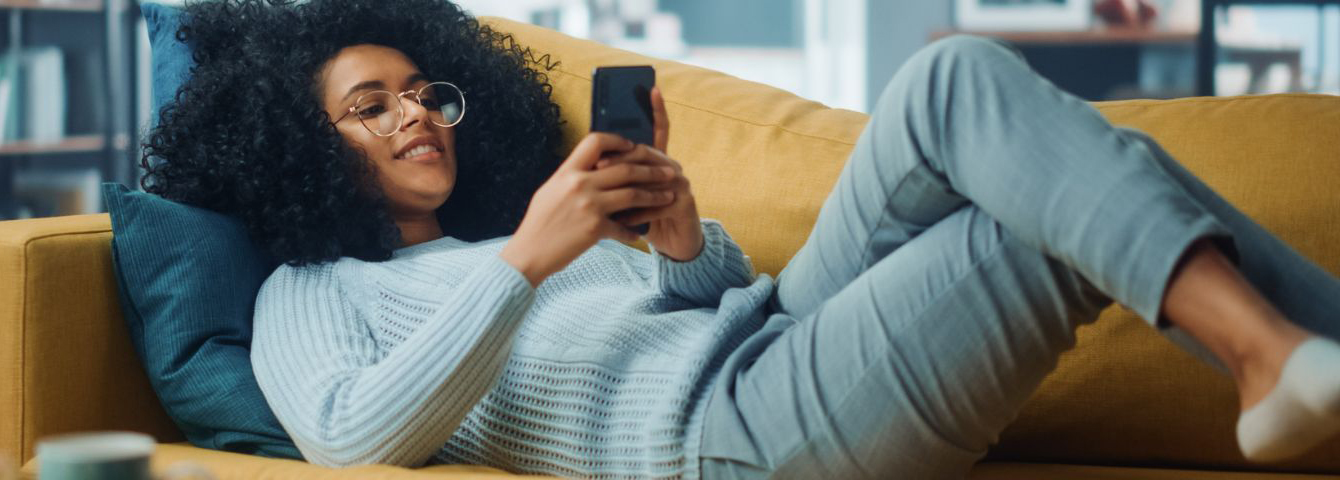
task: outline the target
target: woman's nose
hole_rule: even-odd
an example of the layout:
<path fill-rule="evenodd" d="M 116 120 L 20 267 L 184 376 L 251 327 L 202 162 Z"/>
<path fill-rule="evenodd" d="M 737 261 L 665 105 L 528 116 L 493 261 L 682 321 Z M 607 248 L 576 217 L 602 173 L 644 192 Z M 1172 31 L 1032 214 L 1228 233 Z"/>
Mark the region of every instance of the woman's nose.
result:
<path fill-rule="evenodd" d="M 402 125 L 402 130 L 407 129 L 413 124 L 422 120 L 427 114 L 426 108 L 413 98 L 409 98 L 408 94 L 402 94 L 399 98 L 405 116 Z"/>

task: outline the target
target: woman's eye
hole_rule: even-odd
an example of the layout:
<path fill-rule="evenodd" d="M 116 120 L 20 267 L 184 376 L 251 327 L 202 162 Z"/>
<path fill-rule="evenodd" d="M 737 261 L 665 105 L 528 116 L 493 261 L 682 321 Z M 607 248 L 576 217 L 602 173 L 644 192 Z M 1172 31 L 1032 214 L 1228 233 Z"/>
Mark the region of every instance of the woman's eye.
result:
<path fill-rule="evenodd" d="M 436 99 L 428 98 L 422 98 L 421 103 L 424 107 L 431 108 L 436 108 L 440 106 L 440 103 Z"/>
<path fill-rule="evenodd" d="M 364 117 L 369 116 L 373 116 L 378 115 L 385 110 L 381 105 L 373 105 L 363 109 L 359 111 L 359 115 Z"/>

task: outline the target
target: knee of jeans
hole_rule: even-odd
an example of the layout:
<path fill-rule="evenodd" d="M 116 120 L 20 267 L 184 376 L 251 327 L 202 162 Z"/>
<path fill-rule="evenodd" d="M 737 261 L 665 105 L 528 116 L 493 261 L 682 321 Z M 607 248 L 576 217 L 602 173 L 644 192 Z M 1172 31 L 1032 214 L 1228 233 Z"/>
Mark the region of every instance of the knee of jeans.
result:
<path fill-rule="evenodd" d="M 931 97 L 935 92 L 944 93 L 950 89 L 940 87 L 961 82 L 974 83 L 976 80 L 1000 74 L 992 66 L 1004 62 L 1024 62 L 1022 55 L 1013 47 L 997 39 L 969 34 L 956 34 L 935 41 L 919 50 L 901 66 L 881 97 L 880 104 L 888 98 L 896 102 L 915 92 L 919 96 Z M 904 90 L 891 95 L 889 91 L 898 88 L 899 83 Z"/>
<path fill-rule="evenodd" d="M 957 61 L 961 60 L 978 61 L 1003 57 L 1013 60 L 1023 60 L 1022 55 L 1017 49 L 1001 40 L 990 37 L 967 34 L 954 34 L 938 40 L 923 48 L 922 52 L 925 57 L 938 61 Z"/>

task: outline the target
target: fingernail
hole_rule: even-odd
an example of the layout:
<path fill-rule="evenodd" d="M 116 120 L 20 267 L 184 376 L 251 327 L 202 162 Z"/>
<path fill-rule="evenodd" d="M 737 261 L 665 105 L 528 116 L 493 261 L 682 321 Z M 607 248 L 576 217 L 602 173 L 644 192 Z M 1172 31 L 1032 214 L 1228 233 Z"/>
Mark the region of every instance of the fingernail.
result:
<path fill-rule="evenodd" d="M 675 170 L 671 167 L 660 167 L 661 173 L 665 175 L 666 176 L 672 176 L 675 172 Z"/>

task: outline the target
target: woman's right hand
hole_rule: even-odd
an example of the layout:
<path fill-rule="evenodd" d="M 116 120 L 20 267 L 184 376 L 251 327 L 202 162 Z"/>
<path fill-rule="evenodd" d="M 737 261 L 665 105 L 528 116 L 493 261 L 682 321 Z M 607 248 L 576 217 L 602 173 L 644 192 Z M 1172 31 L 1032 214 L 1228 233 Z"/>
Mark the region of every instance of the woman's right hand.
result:
<path fill-rule="evenodd" d="M 516 232 L 499 255 L 525 276 L 535 287 L 550 275 L 560 270 L 602 238 L 613 238 L 628 241 L 637 240 L 638 233 L 609 218 L 612 213 L 632 208 L 664 206 L 674 202 L 674 192 L 668 188 L 678 174 L 673 168 L 636 163 L 623 163 L 596 170 L 595 165 L 603 155 L 626 152 L 636 145 L 632 142 L 614 134 L 594 132 L 584 138 L 552 176 L 536 191 Z"/>

